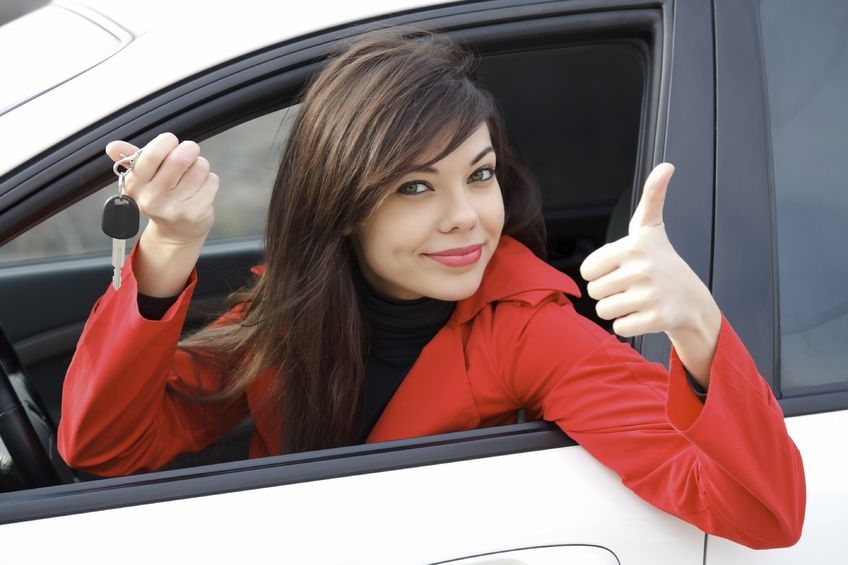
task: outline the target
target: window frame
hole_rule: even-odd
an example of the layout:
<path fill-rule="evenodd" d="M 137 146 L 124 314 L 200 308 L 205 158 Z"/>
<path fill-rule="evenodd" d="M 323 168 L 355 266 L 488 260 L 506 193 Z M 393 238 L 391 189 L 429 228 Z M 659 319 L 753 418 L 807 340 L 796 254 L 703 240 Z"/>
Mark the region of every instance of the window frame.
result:
<path fill-rule="evenodd" d="M 10 239 L 52 213 L 75 202 L 111 181 L 111 167 L 101 148 L 115 137 L 141 143 L 164 129 L 184 137 L 202 139 L 235 124 L 293 103 L 302 84 L 337 42 L 374 26 L 372 21 L 288 41 L 229 62 L 150 96 L 60 143 L 0 178 L 0 242 Z M 413 439 L 206 466 L 51 487 L 0 495 L 0 524 L 147 503 L 330 478 L 576 445 L 552 423 L 535 422 Z M 530 42 L 555 35 L 564 39 L 638 32 L 650 37 L 650 59 L 659 63 L 649 68 L 636 177 L 643 179 L 657 154 L 664 155 L 666 139 L 664 103 L 668 101 L 673 0 L 651 2 L 623 1 L 611 4 L 601 0 L 519 3 L 504 1 L 476 2 L 409 13 L 384 19 L 380 23 L 421 25 L 446 32 L 457 39 L 491 47 L 520 40 Z"/>

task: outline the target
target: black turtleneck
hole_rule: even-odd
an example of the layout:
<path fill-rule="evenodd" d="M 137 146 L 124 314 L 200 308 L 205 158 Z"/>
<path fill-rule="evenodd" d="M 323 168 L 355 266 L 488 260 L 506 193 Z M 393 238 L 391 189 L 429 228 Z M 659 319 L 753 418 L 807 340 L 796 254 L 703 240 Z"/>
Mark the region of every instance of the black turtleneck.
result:
<path fill-rule="evenodd" d="M 424 347 L 445 324 L 453 313 L 455 303 L 426 298 L 408 301 L 395 300 L 378 295 L 357 270 L 353 276 L 370 328 L 370 345 L 366 361 L 366 392 L 362 415 L 362 436 L 365 440 L 391 398 L 415 362 Z"/>
<path fill-rule="evenodd" d="M 370 345 L 366 361 L 366 391 L 362 414 L 362 439 L 365 440 L 391 398 L 425 346 L 447 322 L 453 312 L 455 303 L 426 298 L 409 301 L 400 301 L 379 296 L 356 268 L 353 277 L 370 329 Z M 156 298 L 138 294 L 138 304 L 141 315 L 147 319 L 160 320 L 178 297 Z"/>

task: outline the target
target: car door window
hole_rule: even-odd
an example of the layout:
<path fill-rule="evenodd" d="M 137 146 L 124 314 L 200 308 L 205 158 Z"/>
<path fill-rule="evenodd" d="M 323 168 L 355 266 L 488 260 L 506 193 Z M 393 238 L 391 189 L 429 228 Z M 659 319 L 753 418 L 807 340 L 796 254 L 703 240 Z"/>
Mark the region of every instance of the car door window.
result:
<path fill-rule="evenodd" d="M 4 527 L 9 552 L 50 538 L 66 554 L 78 548 L 107 557 L 132 544 L 133 526 L 109 530 L 111 524 L 141 524 L 169 543 L 147 544 L 136 552 L 137 559 L 150 561 L 188 549 L 190 557 L 218 563 L 236 555 L 249 562 L 279 554 L 284 562 L 302 562 L 318 555 L 330 562 L 400 562 L 399 548 L 411 553 L 411 559 L 431 563 L 492 551 L 535 547 L 542 538 L 548 543 L 572 544 L 564 551 L 569 557 L 611 561 L 616 556 L 596 546 L 579 551 L 573 544 L 596 538 L 624 515 L 632 526 L 610 545 L 626 559 L 661 541 L 663 562 L 693 561 L 703 555 L 704 534 L 649 507 L 622 487 L 617 477 L 578 448 L 556 449 L 570 444 L 561 434 L 540 422 L 332 450 L 88 482 L 0 496 L 0 522 L 18 522 Z M 633 6 L 604 2 L 593 12 L 585 4 L 515 2 L 504 7 L 463 4 L 450 9 L 474 10 L 457 22 L 438 22 L 452 30 L 468 25 L 488 59 L 480 73 L 508 112 L 507 121 L 526 159 L 537 174 L 545 199 L 545 212 L 554 240 L 553 258 L 562 270 L 573 269 L 582 256 L 604 240 L 614 210 L 629 209 L 634 180 L 655 157 L 652 140 L 665 130 L 665 113 L 657 110 L 668 95 L 667 81 L 658 80 L 672 44 L 662 36 L 669 9 L 633 10 Z M 269 103 L 261 89 L 276 78 L 250 75 L 273 55 L 263 52 L 234 66 L 225 88 L 214 82 L 184 85 L 193 97 L 189 104 L 167 96 L 154 112 L 139 112 L 139 124 L 126 138 L 142 138 L 173 121 L 200 131 L 220 130 L 285 102 L 276 87 Z M 228 180 L 225 161 L 273 172 L 278 148 L 247 158 L 212 155 L 218 139 L 224 152 L 240 150 L 240 142 L 221 136 L 204 142 L 204 151 L 222 178 L 222 193 L 231 191 L 242 198 L 251 188 L 237 184 L 255 171 L 238 168 Z M 501 517 L 521 514 L 527 500 L 552 499 L 555 518 L 543 516 L 525 533 Z M 448 505 L 482 509 L 481 536 L 459 523 L 443 523 Z M 108 265 L 108 240 L 99 231 L 99 210 L 106 195 L 99 195 L 82 218 L 93 226 L 92 237 L 103 241 L 102 261 Z M 519 497 L 491 497 L 511 477 L 523 477 L 539 489 Z M 272 61 L 294 77 L 299 70 L 301 45 L 283 46 L 281 62 Z M 224 232 L 226 238 L 260 233 L 263 214 L 243 209 L 235 214 L 250 223 L 252 232 Z M 360 543 L 385 521 L 391 545 Z M 198 545 L 180 534 L 186 526 L 223 542 Z M 420 544 L 419 533 L 435 527 L 445 551 Z M 268 521 L 262 509 L 288 508 L 291 525 Z M 706 24 L 682 17 L 675 11 L 676 30 L 682 38 L 694 35 L 683 31 Z M 86 147 L 86 167 L 102 169 L 102 148 Z M 61 379 L 63 361 L 51 361 L 44 378 Z M 210 271 L 220 268 L 223 244 L 201 258 L 218 262 Z M 539 557 L 540 548 L 501 557 L 528 560 Z M 100 274 L 83 286 L 102 290 L 109 280 Z M 282 554 L 274 548 L 280 530 L 290 532 Z M 327 548 L 325 532 L 350 533 Z M 382 508 L 376 522 L 361 513 L 361 508 Z M 520 16 L 545 26 L 504 23 Z M 35 341 L 24 329 L 15 328 L 29 349 Z M 228 204 L 218 206 L 218 224 L 225 225 Z M 78 261 L 56 261 L 39 271 L 45 272 Z M 350 515 L 362 515 L 364 527 L 351 527 Z M 338 501 L 334 513 L 314 501 Z M 98 186 L 109 173 L 104 170 L 91 176 Z M 122 116 L 107 125 L 115 130 L 127 123 Z M 73 302 L 93 303 L 74 289 Z M 384 518 L 403 516 L 411 508 L 412 521 Z M 46 325 L 45 335 L 53 335 L 58 323 Z M 6 270 L 29 276 L 27 269 L 15 267 Z M 193 98 L 208 87 L 208 111 L 206 98 Z M 249 75 L 234 86 L 236 72 Z M 489 19 L 497 24 L 490 32 L 483 27 Z M 510 39 L 517 31 L 525 34 L 521 42 Z M 67 334 L 74 337 L 75 325 L 67 324 Z M 675 60 L 686 62 L 687 48 Z M 94 184 L 72 189 L 93 191 Z M 516 70 L 527 71 L 519 82 Z M 561 486 L 549 493 L 548 484 Z"/>
<path fill-rule="evenodd" d="M 805 3 L 789 0 L 763 0 L 759 3 L 769 109 L 778 256 L 780 324 L 780 385 L 783 393 L 801 392 L 808 387 L 848 382 L 848 350 L 845 345 L 848 341 L 848 263 L 845 259 L 845 248 L 848 243 L 845 227 L 848 209 L 845 139 L 848 123 L 845 102 L 848 98 L 848 43 L 844 31 L 848 26 L 848 4 L 840 0 Z"/>
<path fill-rule="evenodd" d="M 658 16 L 653 11 L 643 13 L 635 28 L 629 15 L 614 33 L 594 20 L 562 18 L 563 30 L 542 36 L 535 32 L 506 43 L 501 35 L 471 43 L 481 51 L 480 79 L 493 93 L 506 114 L 506 122 L 522 154 L 540 183 L 555 267 L 575 275 L 582 259 L 606 240 L 611 216 L 623 206 L 628 213 L 638 170 L 653 159 L 649 139 L 655 129 L 659 64 L 660 42 L 649 39 L 643 26 L 656 23 Z M 215 96 L 216 112 L 204 113 L 204 131 L 222 132 L 201 141 L 202 148 L 222 180 L 216 207 L 216 227 L 209 240 L 246 237 L 257 240 L 261 234 L 274 173 L 298 106 L 291 106 L 233 126 L 245 115 L 253 116 L 291 101 L 296 93 L 276 90 L 275 99 L 260 106 L 253 91 L 232 99 L 225 108 Z M 108 270 L 109 239 L 99 230 L 102 203 L 117 190 L 114 183 L 58 214 L 3 247 L 0 262 L 3 271 L 34 288 L 35 277 L 60 265 L 103 261 L 102 271 Z M 69 310 L 67 316 L 36 334 L 16 323 L 12 329 L 31 373 L 38 364 L 38 381 L 58 390 L 68 362 L 56 346 L 56 327 L 61 328 L 63 341 L 77 342 L 84 318 Z M 85 301 L 63 271 L 62 287 L 74 287 L 73 300 L 84 305 L 85 314 L 109 280 L 98 274 L 91 301 Z M 216 445 L 198 458 L 174 463 L 174 467 L 193 466 L 230 459 Z M 25 269 L 10 262 L 29 264 L 87 254 L 99 255 L 93 261 L 54 261 L 45 269 Z M 150 139 L 172 115 L 166 113 L 137 135 Z M 58 420 L 59 393 L 43 394 Z M 595 40 L 587 40 L 587 25 L 599 25 L 603 31 Z M 172 113 L 190 127 L 185 108 L 173 106 Z M 203 252 L 210 263 L 221 262 L 221 254 Z M 197 292 L 191 308 L 206 309 L 206 303 L 199 304 Z M 49 352 L 49 358 L 34 360 L 41 351 Z M 221 270 L 219 264 L 212 264 L 209 270 Z M 87 278 L 83 290 L 93 286 Z"/>

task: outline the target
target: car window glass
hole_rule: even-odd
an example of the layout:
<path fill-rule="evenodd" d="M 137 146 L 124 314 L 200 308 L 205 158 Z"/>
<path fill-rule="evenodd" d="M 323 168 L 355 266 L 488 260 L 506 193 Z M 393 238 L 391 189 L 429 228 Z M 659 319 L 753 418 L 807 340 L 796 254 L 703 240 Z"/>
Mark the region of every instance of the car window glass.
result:
<path fill-rule="evenodd" d="M 848 381 L 848 293 L 848 263 L 845 259 L 846 236 L 845 221 L 848 216 L 848 187 L 846 183 L 845 134 L 848 130 L 848 114 L 845 110 L 848 88 L 848 3 L 838 0 L 803 3 L 791 0 L 761 0 L 760 12 L 771 134 L 779 270 L 780 342 L 780 383 L 784 394 L 800 388 Z"/>
<path fill-rule="evenodd" d="M 297 105 L 252 119 L 200 142 L 202 153 L 208 158 L 214 171 L 220 176 L 221 185 L 216 202 L 216 221 L 209 237 L 209 241 L 245 237 L 260 237 L 263 231 L 268 200 L 281 153 L 297 109 Z M 100 226 L 103 202 L 117 192 L 117 184 L 113 183 L 59 213 L 0 248 L 0 264 L 26 262 L 92 254 L 108 254 L 111 249 L 111 240 L 102 233 Z"/>

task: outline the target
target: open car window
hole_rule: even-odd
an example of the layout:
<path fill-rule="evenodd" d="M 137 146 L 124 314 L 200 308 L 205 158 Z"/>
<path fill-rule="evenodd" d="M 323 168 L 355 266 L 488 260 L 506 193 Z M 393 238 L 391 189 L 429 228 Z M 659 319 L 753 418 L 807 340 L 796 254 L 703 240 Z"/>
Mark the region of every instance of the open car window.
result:
<path fill-rule="evenodd" d="M 57 148 L 66 162 L 78 151 L 86 154 L 76 168 L 57 175 L 32 202 L 43 207 L 44 217 L 53 213 L 45 195 L 50 191 L 59 202 L 89 195 L 4 245 L 0 262 L 0 287 L 21 296 L 51 296 L 51 307 L 37 320 L 20 315 L 33 307 L 34 301 L 0 305 L 0 321 L 14 320 L 7 331 L 50 417 L 56 422 L 61 416 L 61 381 L 89 310 L 110 281 L 109 240 L 98 230 L 103 197 L 115 191 L 111 167 L 102 152 L 106 141 L 120 137 L 140 144 L 162 131 L 174 131 L 179 137 L 199 140 L 222 181 L 218 234 L 209 239 L 198 266 L 200 282 L 186 326 L 196 329 L 222 311 L 226 296 L 249 277 L 249 267 L 262 260 L 261 235 L 270 187 L 302 85 L 319 66 L 338 37 L 315 37 L 243 60 L 141 102 L 89 136 L 83 150 L 75 146 Z M 609 239 L 620 236 L 636 194 L 636 185 L 653 159 L 660 85 L 658 60 L 665 46 L 659 40 L 661 13 L 655 10 L 629 10 L 620 18 L 613 12 L 601 18 L 559 12 L 544 20 L 531 15 L 515 24 L 486 28 L 474 16 L 475 32 L 454 31 L 454 37 L 480 53 L 479 79 L 494 94 L 505 115 L 508 129 L 541 189 L 554 266 L 578 280 L 578 266 L 586 256 Z M 412 466 L 430 460 L 434 443 L 476 441 L 483 436 L 499 438 L 479 452 L 480 457 L 571 444 L 570 440 L 544 423 L 529 423 L 503 429 L 457 433 L 449 440 L 413 439 L 390 446 L 364 446 L 322 454 L 283 456 L 264 462 L 244 462 L 250 422 L 208 450 L 174 461 L 168 470 L 150 477 L 216 476 L 221 467 L 197 467 L 201 465 L 225 465 L 230 478 L 224 488 L 252 488 L 268 478 L 260 470 L 263 465 L 284 466 L 295 481 L 382 469 L 378 453 L 390 452 L 413 458 Z M 88 230 L 73 251 L 63 238 L 38 234 L 73 222 Z M 438 457 L 466 457 L 479 453 L 466 445 Z M 133 478 L 104 480 L 106 484 L 139 485 Z M 593 315 L 591 300 L 581 305 L 583 313 Z M 264 477 L 253 482 L 233 470 Z M 200 494 L 210 488 L 198 480 L 195 492 Z M 339 461 L 324 472 L 321 466 L 335 457 Z M 499 18 L 497 11 L 488 11 L 486 17 Z M 79 474 L 80 482 L 96 478 Z M 80 187 L 78 178 L 89 179 Z"/>

